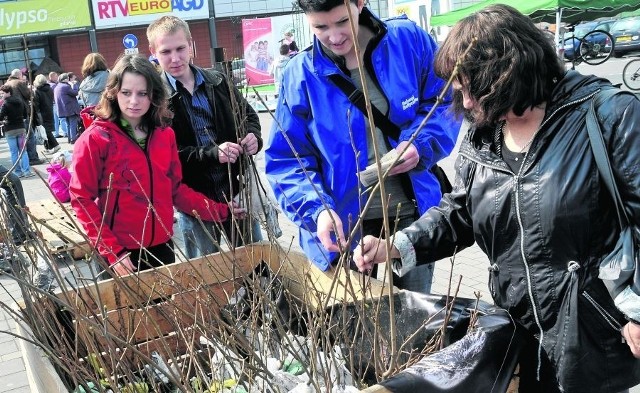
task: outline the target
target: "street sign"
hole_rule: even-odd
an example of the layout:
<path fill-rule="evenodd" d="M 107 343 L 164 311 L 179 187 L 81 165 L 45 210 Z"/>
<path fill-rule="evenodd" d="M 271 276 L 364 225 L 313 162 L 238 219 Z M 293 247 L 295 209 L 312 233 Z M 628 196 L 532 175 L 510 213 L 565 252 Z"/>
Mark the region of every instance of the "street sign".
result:
<path fill-rule="evenodd" d="M 133 34 L 126 34 L 123 39 L 123 43 L 124 47 L 128 49 L 131 48 L 136 48 L 138 44 L 138 40 L 136 36 Z"/>
<path fill-rule="evenodd" d="M 126 48 L 124 53 L 127 55 L 132 54 L 137 54 L 138 52 L 138 48 L 136 47 L 134 48 Z"/>

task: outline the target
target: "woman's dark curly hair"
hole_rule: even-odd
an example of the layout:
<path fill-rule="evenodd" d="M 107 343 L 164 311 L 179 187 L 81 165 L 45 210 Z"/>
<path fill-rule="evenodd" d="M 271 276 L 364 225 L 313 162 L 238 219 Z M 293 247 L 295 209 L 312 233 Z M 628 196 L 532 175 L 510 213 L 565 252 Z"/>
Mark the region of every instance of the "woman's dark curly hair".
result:
<path fill-rule="evenodd" d="M 119 58 L 109 75 L 106 87 L 102 95 L 99 103 L 94 110 L 94 114 L 100 117 L 116 123 L 120 120 L 121 114 L 117 99 L 117 95 L 121 87 L 124 74 L 128 72 L 140 75 L 144 77 L 147 83 L 147 90 L 151 104 L 149 109 L 142 119 L 142 124 L 146 129 L 150 131 L 159 126 L 166 126 L 171 118 L 171 113 L 168 109 L 167 94 L 160 75 L 155 68 L 147 58 L 138 54 L 132 55 L 125 55 Z"/>
<path fill-rule="evenodd" d="M 435 71 L 442 79 L 447 79 L 452 75 L 457 61 L 461 60 L 456 78 L 477 104 L 472 113 L 467 113 L 462 104 L 462 94 L 457 90 L 454 95 L 453 110 L 458 114 L 466 113 L 476 125 L 492 125 L 511 110 L 519 116 L 526 110 L 549 100 L 556 83 L 561 79 L 565 72 L 564 65 L 557 55 L 551 43 L 529 18 L 510 6 L 502 5 L 491 5 L 463 19 L 454 26 L 437 54 L 435 62 Z M 471 44 L 471 49 L 463 60 L 461 56 Z"/>

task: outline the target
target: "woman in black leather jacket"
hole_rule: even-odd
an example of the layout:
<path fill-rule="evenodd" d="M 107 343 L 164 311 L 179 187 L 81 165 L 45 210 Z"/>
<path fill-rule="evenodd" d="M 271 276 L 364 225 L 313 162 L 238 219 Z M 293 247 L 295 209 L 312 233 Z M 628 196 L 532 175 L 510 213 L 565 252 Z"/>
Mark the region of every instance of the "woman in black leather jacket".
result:
<path fill-rule="evenodd" d="M 354 261 L 362 271 L 391 257 L 396 273 L 401 274 L 422 261 L 439 260 L 476 242 L 490 259 L 489 284 L 495 304 L 506 309 L 529 333 L 531 347 L 520 360 L 520 392 L 620 392 L 640 382 L 640 326 L 640 298 L 632 298 L 617 307 L 598 275 L 598 264 L 614 247 L 620 232 L 614 203 L 598 172 L 586 128 L 585 117 L 594 95 L 602 88 L 612 88 L 609 81 L 565 70 L 553 48 L 529 18 L 508 6 L 495 4 L 462 20 L 450 33 L 436 58 L 436 70 L 445 80 L 453 74 L 456 62 L 472 43 L 472 48 L 461 64 L 453 83 L 456 93 L 454 110 L 470 119 L 471 127 L 460 149 L 454 190 L 411 226 L 395 234 L 391 249 L 387 252 L 381 239 L 366 236 L 354 253 Z M 631 221 L 637 223 L 640 216 L 640 102 L 631 94 L 617 94 L 601 104 L 597 112 L 616 181 Z"/>

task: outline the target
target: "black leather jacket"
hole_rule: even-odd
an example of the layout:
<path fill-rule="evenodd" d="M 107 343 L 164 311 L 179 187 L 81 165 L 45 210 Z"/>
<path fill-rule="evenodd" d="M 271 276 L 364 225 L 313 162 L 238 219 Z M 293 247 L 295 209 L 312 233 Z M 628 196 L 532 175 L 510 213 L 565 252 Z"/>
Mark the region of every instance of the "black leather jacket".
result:
<path fill-rule="evenodd" d="M 218 145 L 228 141 L 236 143 L 248 133 L 253 133 L 258 139 L 258 151 L 262 148 L 261 128 L 258 115 L 236 88 L 228 85 L 228 80 L 219 72 L 192 66 L 193 68 L 201 71 L 204 76 L 207 96 L 213 110 L 216 134 L 214 146 L 198 147 L 195 134 L 185 109 L 182 94 L 175 92 L 164 76 L 165 86 L 169 93 L 170 98 L 169 105 L 174 114 L 172 125 L 176 136 L 183 173 L 183 182 L 192 188 L 212 199 L 221 202 L 226 202 L 232 198 L 231 189 L 234 195 L 238 193 L 239 186 L 238 175 L 243 171 L 240 160 L 231 165 L 231 185 L 228 175 L 216 176 L 211 171 L 227 174 L 228 170 L 227 164 L 220 164 L 218 157 Z M 215 182 L 213 178 L 221 178 L 225 181 Z M 231 90 L 234 96 L 232 100 Z"/>
<path fill-rule="evenodd" d="M 640 361 L 633 358 L 627 344 L 622 342 L 620 329 L 626 322 L 598 277 L 598 262 L 613 248 L 619 233 L 619 225 L 612 199 L 600 178 L 593 156 L 586 128 L 585 117 L 593 96 L 601 87 L 610 85 L 607 81 L 569 71 L 558 84 L 547 107 L 545 118 L 518 173 L 512 172 L 496 152 L 496 127 L 471 129 L 462 144 L 456 166 L 456 178 L 453 192 L 445 196 L 438 207 L 430 210 L 419 220 L 404 231 L 415 247 L 419 261 L 433 261 L 452 255 L 456 246 L 459 250 L 476 242 L 490 259 L 489 286 L 495 304 L 506 309 L 540 341 L 536 363 L 548 356 L 553 370 L 541 376 L 565 392 L 617 392 L 640 382 Z M 602 104 L 597 112 L 615 176 L 627 210 L 635 223 L 640 219 L 640 102 L 630 94 L 615 96 Z"/>

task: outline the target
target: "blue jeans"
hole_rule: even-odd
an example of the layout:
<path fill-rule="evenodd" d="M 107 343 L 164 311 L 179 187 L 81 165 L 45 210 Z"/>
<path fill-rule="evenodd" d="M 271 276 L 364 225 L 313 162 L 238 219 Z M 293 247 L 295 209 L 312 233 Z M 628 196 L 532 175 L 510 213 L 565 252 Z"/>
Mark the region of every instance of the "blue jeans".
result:
<path fill-rule="evenodd" d="M 9 147 L 12 165 L 17 162 L 20 151 L 25 145 L 26 139 L 24 133 L 19 135 L 13 136 L 5 136 Z M 19 176 L 30 173 L 30 168 L 28 155 L 26 151 L 22 155 L 19 165 L 17 165 L 14 171 L 15 175 Z"/>
<path fill-rule="evenodd" d="M 67 131 L 68 142 L 73 144 L 77 138 L 77 127 L 79 116 L 75 115 L 73 116 L 65 117 L 61 118 L 61 122 L 63 129 Z"/>
<path fill-rule="evenodd" d="M 251 225 L 251 236 L 239 234 L 237 226 L 232 225 L 232 220 L 230 219 L 222 223 L 202 221 L 202 224 L 193 216 L 178 211 L 178 225 L 184 241 L 185 253 L 189 259 L 221 251 L 218 246 L 222 238 L 222 229 L 225 234 L 224 240 L 229 244 L 232 242 L 232 233 L 234 246 L 239 246 L 262 240 L 262 234 L 260 230 L 260 223 L 256 220 L 252 220 Z M 248 223 L 243 220 L 236 220 L 235 224 L 243 229 Z"/>
<path fill-rule="evenodd" d="M 60 130 L 59 130 L 61 122 L 59 117 L 58 116 L 57 108 L 55 104 L 53 106 L 54 123 L 54 127 L 53 136 L 57 138 L 60 134 L 59 133 Z"/>

